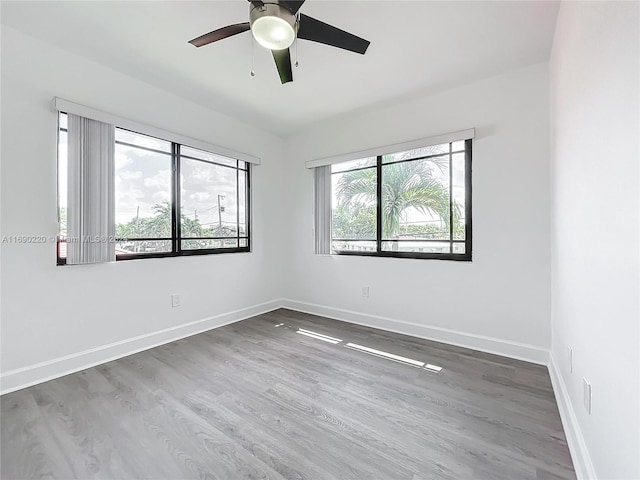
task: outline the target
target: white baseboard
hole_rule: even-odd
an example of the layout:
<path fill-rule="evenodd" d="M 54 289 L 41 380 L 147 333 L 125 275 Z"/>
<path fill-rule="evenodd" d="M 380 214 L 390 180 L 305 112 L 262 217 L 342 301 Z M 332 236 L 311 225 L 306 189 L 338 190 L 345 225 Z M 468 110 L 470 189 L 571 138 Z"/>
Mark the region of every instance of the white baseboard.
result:
<path fill-rule="evenodd" d="M 548 362 L 548 350 L 536 346 L 442 328 L 408 322 L 401 320 L 378 316 L 347 310 L 287 299 L 282 299 L 282 306 L 289 309 L 327 317 L 334 319 L 388 331 L 463 347 L 547 366 Z"/>
<path fill-rule="evenodd" d="M 82 370 L 174 341 L 277 309 L 282 307 L 393 332 L 436 341 L 539 364 L 547 365 L 548 353 L 545 349 L 530 345 L 430 326 L 394 319 L 287 299 L 277 299 L 268 302 L 189 323 L 97 347 L 48 361 L 9 371 L 0 374 L 0 395 L 11 392 Z"/>
<path fill-rule="evenodd" d="M 597 480 L 594 469 L 565 385 L 552 357 L 546 349 L 536 346 L 395 319 L 288 299 L 277 299 L 271 301 L 170 328 L 101 346 L 0 374 L 0 394 L 8 393 L 143 351 L 148 349 L 281 308 L 285 308 L 388 331 L 463 347 L 548 366 L 563 426 L 574 464 L 578 480 Z"/>
<path fill-rule="evenodd" d="M 551 353 L 548 367 L 552 384 L 562 423 L 578 480 L 598 480 L 583 436 L 565 384 L 552 354 Z"/>
<path fill-rule="evenodd" d="M 66 356 L 56 358 L 52 360 L 5 372 L 0 375 L 0 394 L 8 393 L 101 364 L 161 345 L 232 323 L 257 315 L 271 311 L 281 307 L 281 300 L 274 300 L 249 307 L 147 334 L 97 347 Z"/>

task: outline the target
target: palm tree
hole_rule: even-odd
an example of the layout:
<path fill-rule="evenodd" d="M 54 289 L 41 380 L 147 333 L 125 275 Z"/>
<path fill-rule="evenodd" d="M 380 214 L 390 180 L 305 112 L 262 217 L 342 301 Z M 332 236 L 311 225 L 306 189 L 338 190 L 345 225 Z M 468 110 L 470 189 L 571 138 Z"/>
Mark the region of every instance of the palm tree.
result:
<path fill-rule="evenodd" d="M 386 239 L 396 238 L 400 232 L 400 222 L 402 215 L 407 209 L 412 208 L 426 215 L 435 215 L 443 222 L 449 232 L 450 227 L 449 202 L 449 188 L 434 177 L 434 167 L 443 171 L 448 165 L 448 159 L 436 158 L 417 161 L 411 161 L 382 165 L 382 236 Z M 344 206 L 356 203 L 372 206 L 376 204 L 376 185 L 377 177 L 375 167 L 359 170 L 348 171 L 339 179 L 336 190 L 339 206 Z M 453 218 L 456 225 L 460 215 L 460 207 L 454 201 L 453 206 Z"/>
<path fill-rule="evenodd" d="M 144 234 L 148 237 L 161 237 L 170 238 L 172 230 L 172 210 L 170 202 L 166 201 L 161 204 L 156 204 L 153 206 L 154 216 L 147 219 L 144 226 L 145 230 Z"/>

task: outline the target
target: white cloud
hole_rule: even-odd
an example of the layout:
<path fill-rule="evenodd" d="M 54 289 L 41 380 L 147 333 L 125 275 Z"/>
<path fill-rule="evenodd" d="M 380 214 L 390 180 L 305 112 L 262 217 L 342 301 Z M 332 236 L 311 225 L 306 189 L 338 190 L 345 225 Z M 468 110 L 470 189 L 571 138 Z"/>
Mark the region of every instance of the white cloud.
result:
<path fill-rule="evenodd" d="M 159 188 L 166 189 L 168 186 L 170 189 L 171 181 L 170 170 L 162 170 L 153 176 L 144 178 L 143 184 L 147 188 L 153 189 L 154 188 Z"/>

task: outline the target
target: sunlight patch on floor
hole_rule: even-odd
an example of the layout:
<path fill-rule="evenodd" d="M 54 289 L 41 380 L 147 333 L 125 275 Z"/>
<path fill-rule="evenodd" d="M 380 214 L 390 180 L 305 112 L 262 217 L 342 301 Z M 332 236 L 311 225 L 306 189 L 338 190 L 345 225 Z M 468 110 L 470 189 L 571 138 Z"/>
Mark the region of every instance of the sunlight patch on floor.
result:
<path fill-rule="evenodd" d="M 322 334 L 308 330 L 302 329 L 299 328 L 296 333 L 303 335 L 320 340 L 330 343 L 335 344 L 341 343 L 342 339 L 332 337 Z"/>

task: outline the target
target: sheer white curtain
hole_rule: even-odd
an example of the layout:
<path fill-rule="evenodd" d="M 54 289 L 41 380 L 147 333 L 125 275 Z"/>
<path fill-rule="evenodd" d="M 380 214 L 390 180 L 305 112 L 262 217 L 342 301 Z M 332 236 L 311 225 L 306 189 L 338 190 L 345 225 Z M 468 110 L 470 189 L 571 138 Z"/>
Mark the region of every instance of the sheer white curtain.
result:
<path fill-rule="evenodd" d="M 68 155 L 67 248 L 67 264 L 83 264 L 115 261 L 115 204 L 114 181 L 115 127 L 111 125 L 77 115 L 68 114 Z"/>
<path fill-rule="evenodd" d="M 315 254 L 331 254 L 331 166 L 327 165 L 314 168 L 314 177 L 315 182 L 314 186 L 315 202 Z"/>

